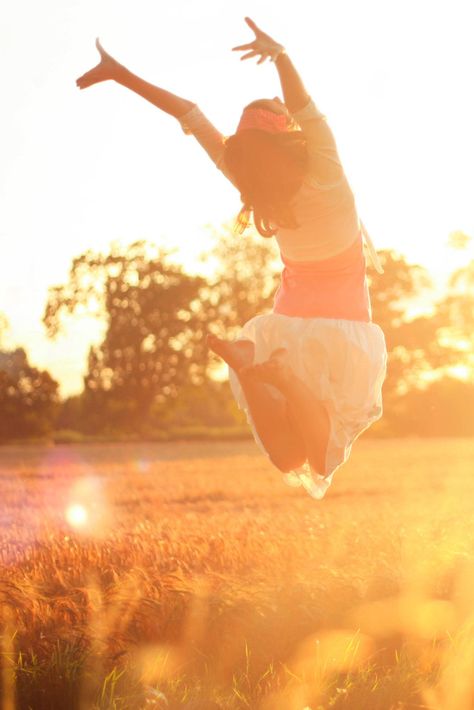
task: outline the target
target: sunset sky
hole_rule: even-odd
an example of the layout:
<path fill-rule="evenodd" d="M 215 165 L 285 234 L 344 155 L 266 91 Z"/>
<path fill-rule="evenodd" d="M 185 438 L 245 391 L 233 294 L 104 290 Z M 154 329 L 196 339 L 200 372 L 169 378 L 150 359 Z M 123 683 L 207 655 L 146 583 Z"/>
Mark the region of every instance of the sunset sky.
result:
<path fill-rule="evenodd" d="M 234 132 L 242 105 L 256 98 L 280 93 L 274 65 L 243 62 L 229 48 L 253 38 L 242 17 L 248 15 L 287 47 L 309 90 L 333 128 L 363 218 L 377 247 L 395 248 L 441 277 L 469 256 L 446 247 L 449 234 L 457 229 L 474 236 L 474 68 L 472 0 L 358 0 L 304 1 L 175 0 L 165 4 L 155 0 L 42 0 L 19 1 L 7 3 L 0 28 L 0 67 L 2 87 L 0 201 L 0 310 L 11 323 L 6 345 L 25 345 L 33 364 L 48 368 L 66 394 L 81 389 L 87 351 L 99 331 L 84 319 L 69 323 L 66 333 L 55 341 L 47 340 L 41 322 L 48 286 L 65 282 L 72 259 L 88 248 L 106 251 L 113 240 L 126 244 L 141 238 L 177 250 L 176 258 L 194 269 L 197 255 L 209 246 L 210 227 L 231 220 L 239 208 L 238 192 L 221 176 L 192 137 L 185 137 L 177 122 L 119 86 L 107 83 L 79 92 L 74 79 L 99 61 L 93 42 L 98 35 L 106 49 L 129 68 L 149 80 L 196 102 L 225 134 Z"/>

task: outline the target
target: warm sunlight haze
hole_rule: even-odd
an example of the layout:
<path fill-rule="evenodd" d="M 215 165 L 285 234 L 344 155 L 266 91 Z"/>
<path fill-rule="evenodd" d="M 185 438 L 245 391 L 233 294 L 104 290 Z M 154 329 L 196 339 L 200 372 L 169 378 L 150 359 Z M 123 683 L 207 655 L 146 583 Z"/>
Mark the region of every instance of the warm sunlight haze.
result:
<path fill-rule="evenodd" d="M 171 0 L 30 0 L 7 3 L 0 24 L 0 241 L 0 710 L 474 710 L 474 66 L 473 0 L 295 0 Z"/>

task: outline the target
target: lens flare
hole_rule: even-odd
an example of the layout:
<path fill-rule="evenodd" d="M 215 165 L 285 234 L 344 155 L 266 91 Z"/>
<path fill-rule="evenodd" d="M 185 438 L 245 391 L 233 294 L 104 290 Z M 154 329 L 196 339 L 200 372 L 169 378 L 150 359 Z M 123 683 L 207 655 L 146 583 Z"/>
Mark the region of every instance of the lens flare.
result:
<path fill-rule="evenodd" d="M 72 527 L 77 528 L 83 527 L 87 523 L 89 518 L 88 513 L 86 509 L 83 505 L 77 504 L 72 504 L 67 508 L 65 517 L 67 521 Z"/>
<path fill-rule="evenodd" d="M 91 473 L 74 479 L 69 490 L 64 492 L 61 508 L 64 517 L 69 526 L 74 529 L 77 534 L 84 536 L 98 538 L 106 536 L 111 530 L 111 511 L 108 503 L 104 479 Z"/>

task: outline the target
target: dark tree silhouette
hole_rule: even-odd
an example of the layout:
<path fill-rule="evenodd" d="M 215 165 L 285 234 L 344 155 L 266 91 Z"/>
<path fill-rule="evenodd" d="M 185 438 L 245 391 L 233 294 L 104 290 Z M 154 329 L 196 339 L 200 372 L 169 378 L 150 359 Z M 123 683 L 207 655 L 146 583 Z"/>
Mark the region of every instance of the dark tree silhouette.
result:
<path fill-rule="evenodd" d="M 35 436 L 42 436 L 50 433 L 53 427 L 58 408 L 58 384 L 53 379 L 48 372 L 39 370 L 30 365 L 25 351 L 21 348 L 10 351 L 0 353 L 0 440 L 7 440 Z"/>
<path fill-rule="evenodd" d="M 89 251 L 74 260 L 67 284 L 51 288 L 44 316 L 44 322 L 49 336 L 54 337 L 61 327 L 63 316 L 84 311 L 106 321 L 106 333 L 103 343 L 90 349 L 82 401 L 74 403 L 74 418 L 81 417 L 86 431 L 137 429 L 143 431 L 152 421 L 154 425 L 164 420 L 179 391 L 189 392 L 189 411 L 203 411 L 195 388 L 209 388 L 210 398 L 218 392 L 225 421 L 229 421 L 229 400 L 208 380 L 209 353 L 205 345 L 205 335 L 210 330 L 231 336 L 242 323 L 271 305 L 275 279 L 269 266 L 274 254 L 265 240 L 235 236 L 230 229 L 225 228 L 215 251 L 206 257 L 215 260 L 216 275 L 208 280 L 185 273 L 181 266 L 171 263 L 169 255 L 140 241 L 123 250 L 115 246 L 107 256 Z M 191 415 L 183 409 L 183 396 L 177 409 L 184 420 Z M 209 417 L 215 422 L 219 416 L 215 408 L 208 408 Z"/>
<path fill-rule="evenodd" d="M 43 320 L 51 337 L 59 331 L 63 314 L 73 314 L 82 308 L 106 320 L 106 334 L 102 344 L 90 349 L 83 405 L 88 430 L 112 429 L 141 430 L 150 417 L 154 404 L 175 396 L 180 385 L 188 380 L 199 384 L 204 378 L 207 358 L 203 340 L 205 317 L 201 292 L 205 282 L 202 278 L 185 274 L 181 267 L 171 263 L 168 255 L 139 241 L 124 249 L 115 246 L 107 256 L 89 251 L 73 260 L 68 284 L 51 288 Z"/>

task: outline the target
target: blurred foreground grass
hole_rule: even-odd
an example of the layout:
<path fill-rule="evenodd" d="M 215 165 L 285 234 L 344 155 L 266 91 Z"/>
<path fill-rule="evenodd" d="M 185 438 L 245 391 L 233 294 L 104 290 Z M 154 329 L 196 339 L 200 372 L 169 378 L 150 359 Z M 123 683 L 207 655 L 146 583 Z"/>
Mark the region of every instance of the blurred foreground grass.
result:
<path fill-rule="evenodd" d="M 61 710 L 185 708 L 199 710 L 251 708 L 257 710 L 415 710 L 472 710 L 474 706 L 474 440 L 435 440 L 358 441 L 349 464 L 339 471 L 326 499 L 320 502 L 284 485 L 279 474 L 256 450 L 252 442 L 99 445 L 0 449 L 1 508 L 0 512 L 1 710 Z"/>

